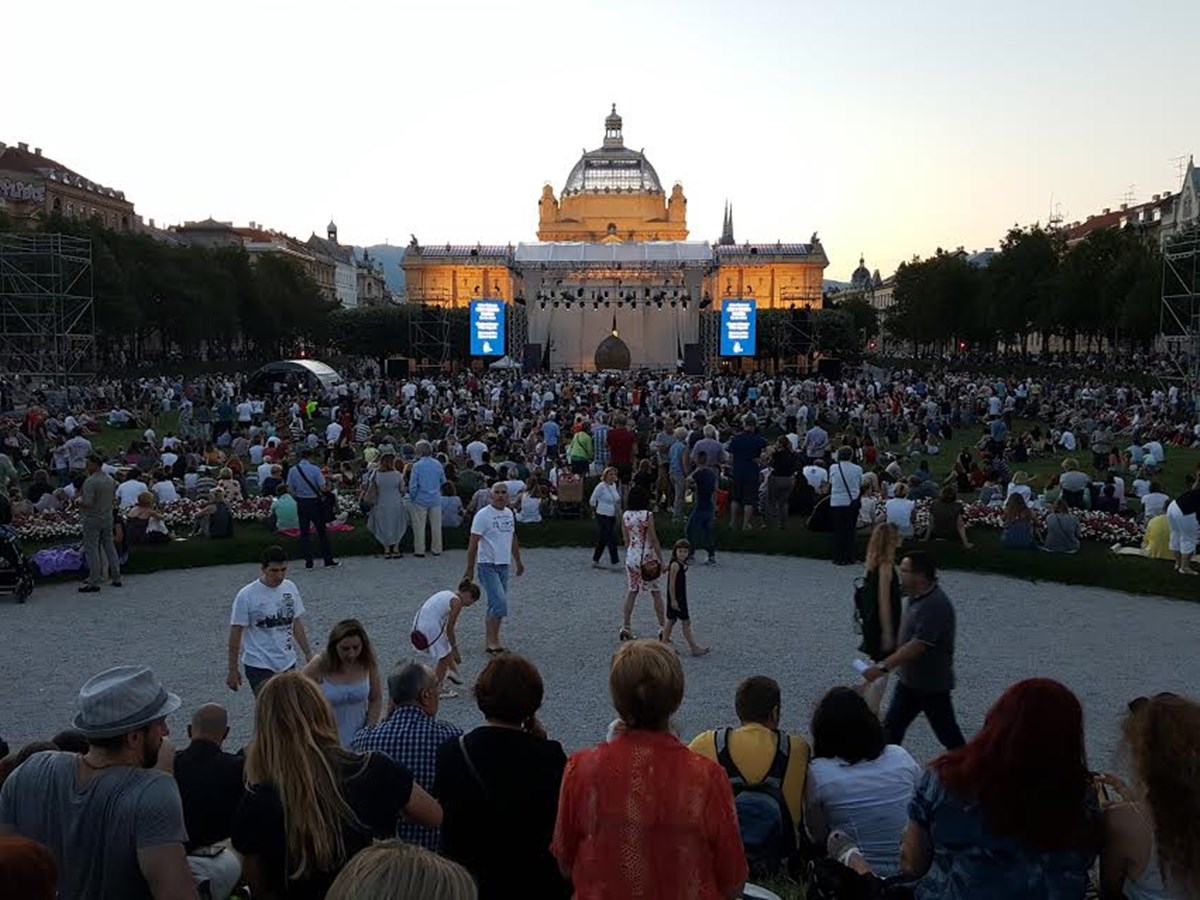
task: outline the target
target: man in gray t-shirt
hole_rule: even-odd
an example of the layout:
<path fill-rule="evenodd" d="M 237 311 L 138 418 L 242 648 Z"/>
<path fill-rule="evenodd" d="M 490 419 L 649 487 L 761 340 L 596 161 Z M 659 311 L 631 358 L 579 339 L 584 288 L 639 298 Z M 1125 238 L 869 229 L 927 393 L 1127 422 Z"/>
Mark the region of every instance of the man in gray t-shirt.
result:
<path fill-rule="evenodd" d="M 955 611 L 949 599 L 937 582 L 934 562 L 926 552 L 914 551 L 905 555 L 899 566 L 899 576 L 908 602 L 901 619 L 897 647 L 888 657 L 867 670 L 863 677 L 871 683 L 894 669 L 898 672 L 898 683 L 884 720 L 884 727 L 889 743 L 901 744 L 907 728 L 923 712 L 939 741 L 949 750 L 963 745 L 965 740 L 957 723 L 951 700 L 951 692 L 955 685 L 953 662 L 956 633 Z"/>
<path fill-rule="evenodd" d="M 101 553 L 108 559 L 109 575 L 114 586 L 121 586 L 120 563 L 114 540 L 114 524 L 113 517 L 116 501 L 116 482 L 102 470 L 103 459 L 95 454 L 90 454 L 86 464 L 88 476 L 84 482 L 80 494 L 80 500 L 83 547 L 89 571 L 85 584 L 79 588 L 79 592 L 88 593 L 99 592 L 102 578 Z"/>
<path fill-rule="evenodd" d="M 165 691 L 147 668 L 126 666 L 110 669 L 86 682 L 80 694 L 81 711 L 72 724 L 90 741 L 87 754 L 50 751 L 35 754 L 11 774 L 0 789 L 0 834 L 18 834 L 46 844 L 57 861 L 59 896 L 65 900 L 133 900 L 140 898 L 196 898 L 196 887 L 183 850 L 187 837 L 179 791 L 170 771 L 173 759 L 165 717 L 179 707 L 179 697 Z"/>

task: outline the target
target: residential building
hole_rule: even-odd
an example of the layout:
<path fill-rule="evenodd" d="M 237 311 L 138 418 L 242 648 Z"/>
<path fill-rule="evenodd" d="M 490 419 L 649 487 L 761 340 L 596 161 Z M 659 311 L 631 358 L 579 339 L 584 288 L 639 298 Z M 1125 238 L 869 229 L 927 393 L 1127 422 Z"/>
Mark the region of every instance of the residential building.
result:
<path fill-rule="evenodd" d="M 56 214 L 72 219 L 96 219 L 109 228 L 120 231 L 137 230 L 141 224 L 132 202 L 126 199 L 124 192 L 97 183 L 43 154 L 41 147 L 32 149 L 23 141 L 14 146 L 0 142 L 0 211 L 18 221 L 39 221 Z"/>

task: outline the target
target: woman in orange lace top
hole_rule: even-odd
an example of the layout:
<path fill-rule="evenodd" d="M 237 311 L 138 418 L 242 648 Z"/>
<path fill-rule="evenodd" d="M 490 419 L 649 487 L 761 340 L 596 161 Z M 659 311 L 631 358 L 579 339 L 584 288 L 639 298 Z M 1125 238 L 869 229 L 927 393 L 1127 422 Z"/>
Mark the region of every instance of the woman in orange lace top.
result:
<path fill-rule="evenodd" d="M 645 897 L 660 900 L 702 900 L 740 897 L 748 873 L 729 781 L 719 765 L 692 752 L 671 733 L 668 722 L 683 700 L 684 674 L 676 653 L 661 641 L 639 640 L 623 644 L 613 657 L 609 689 L 622 726 L 611 742 L 572 755 L 563 778 L 552 850 L 565 874 L 572 879 L 576 898 Z"/>

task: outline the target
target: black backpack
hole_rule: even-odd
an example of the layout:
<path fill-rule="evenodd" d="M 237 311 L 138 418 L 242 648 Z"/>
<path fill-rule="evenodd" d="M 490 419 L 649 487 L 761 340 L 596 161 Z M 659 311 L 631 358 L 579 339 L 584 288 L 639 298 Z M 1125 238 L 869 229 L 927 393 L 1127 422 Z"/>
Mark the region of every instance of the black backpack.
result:
<path fill-rule="evenodd" d="M 754 784 L 749 784 L 733 761 L 729 751 L 729 738 L 732 728 L 715 731 L 714 737 L 718 763 L 724 768 L 731 782 L 741 837 L 752 876 L 759 877 L 783 871 L 796 851 L 795 825 L 782 789 L 790 755 L 790 738 L 776 729 L 777 749 L 771 766 L 763 780 Z"/>

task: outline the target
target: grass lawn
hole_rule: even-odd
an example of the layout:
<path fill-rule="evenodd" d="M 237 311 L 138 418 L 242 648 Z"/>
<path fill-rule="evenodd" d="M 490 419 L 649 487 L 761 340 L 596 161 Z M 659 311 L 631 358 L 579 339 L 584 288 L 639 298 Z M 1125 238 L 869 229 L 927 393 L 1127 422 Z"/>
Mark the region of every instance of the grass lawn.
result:
<path fill-rule="evenodd" d="M 968 551 L 956 543 L 938 542 L 934 548 L 939 565 L 949 568 L 989 572 L 1033 580 L 1105 587 L 1135 593 L 1155 594 L 1196 601 L 1196 584 L 1175 574 L 1168 562 L 1113 555 L 1107 546 L 1085 541 L 1082 552 L 1073 556 L 1002 549 L 999 531 L 975 529 L 970 536 L 976 547 Z M 195 539 L 136 548 L 128 570 L 138 572 L 257 561 L 264 546 L 282 539 L 251 523 L 238 523 L 234 538 L 222 541 Z M 717 528 L 718 551 L 777 554 L 816 558 L 830 558 L 831 536 L 807 531 L 800 520 L 794 518 L 786 531 L 731 531 L 725 523 Z M 558 520 L 519 528 L 522 546 L 536 547 L 591 546 L 596 535 L 592 520 Z M 1193 471 L 1200 458 L 1199 450 L 1169 448 L 1167 461 L 1159 477 L 1168 495 L 1182 491 L 1184 475 Z M 332 535 L 337 556 L 378 554 L 380 548 L 359 519 L 353 532 Z M 947 475 L 963 445 L 976 442 L 980 432 L 959 430 L 943 446 L 941 455 L 928 458 L 935 477 Z M 1050 475 L 1060 470 L 1061 457 L 1030 460 L 1023 468 L 1043 486 Z M 135 432 L 107 428 L 94 438 L 94 444 L 107 450 L 124 445 Z M 447 549 L 465 549 L 466 529 L 446 532 Z M 664 521 L 658 523 L 664 546 L 682 535 L 679 529 Z M 174 422 L 174 417 L 160 417 L 158 431 L 161 436 Z M 298 540 L 282 538 L 285 548 L 298 555 Z M 1090 462 L 1090 453 L 1075 454 L 1082 465 Z M 1017 421 L 1018 432 L 1034 423 Z M 907 463 L 905 472 L 915 469 L 915 463 Z"/>

